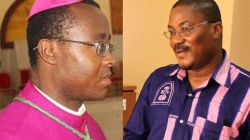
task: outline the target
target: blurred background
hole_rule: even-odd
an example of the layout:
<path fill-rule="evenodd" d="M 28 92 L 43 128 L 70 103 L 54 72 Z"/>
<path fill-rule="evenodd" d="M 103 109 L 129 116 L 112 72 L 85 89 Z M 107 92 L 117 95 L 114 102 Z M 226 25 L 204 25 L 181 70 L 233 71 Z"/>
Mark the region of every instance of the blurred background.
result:
<path fill-rule="evenodd" d="M 0 0 L 0 43 L 1 41 L 0 48 L 0 111 L 7 105 L 8 105 L 24 86 L 27 81 L 31 78 L 31 68 L 30 68 L 28 52 L 26 38 L 27 18 L 32 5 L 35 0 Z M 122 71 L 123 31 L 122 21 L 123 11 L 122 0 L 94 0 L 100 5 L 101 9 L 107 17 L 110 23 L 112 36 L 111 42 L 115 47 L 115 51 L 113 55 L 116 60 L 116 65 L 112 69 L 113 74 L 112 77 L 113 83 L 108 94 L 108 98 L 102 101 L 90 102 L 86 102 L 86 107 L 88 111 L 97 121 L 103 127 L 104 131 L 107 136 L 107 139 L 113 140 L 122 139 Z"/>

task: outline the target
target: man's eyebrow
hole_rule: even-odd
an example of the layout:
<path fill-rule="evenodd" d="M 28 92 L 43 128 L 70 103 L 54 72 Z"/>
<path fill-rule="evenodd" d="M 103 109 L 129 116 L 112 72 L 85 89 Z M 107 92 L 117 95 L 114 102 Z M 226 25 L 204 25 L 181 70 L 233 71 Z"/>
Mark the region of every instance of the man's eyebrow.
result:
<path fill-rule="evenodd" d="M 178 26 L 180 27 L 189 22 L 190 21 L 187 20 L 183 21 L 181 23 L 180 22 Z M 169 28 L 175 29 L 174 28 L 172 25 L 168 25 L 168 29 Z"/>
<path fill-rule="evenodd" d="M 109 34 L 104 33 L 100 33 L 97 35 L 97 39 L 106 40 L 104 41 L 109 41 L 111 39 L 111 35 Z"/>

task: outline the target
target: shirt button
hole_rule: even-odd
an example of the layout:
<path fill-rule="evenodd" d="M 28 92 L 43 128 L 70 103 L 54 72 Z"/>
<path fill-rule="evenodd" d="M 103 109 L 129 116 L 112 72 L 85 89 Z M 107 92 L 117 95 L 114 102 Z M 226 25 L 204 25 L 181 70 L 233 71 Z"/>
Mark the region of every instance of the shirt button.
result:
<path fill-rule="evenodd" d="M 182 124 L 183 122 L 184 124 L 184 119 L 183 121 L 182 119 L 178 122 Z"/>
<path fill-rule="evenodd" d="M 188 93 L 188 97 L 192 97 L 192 93 Z"/>

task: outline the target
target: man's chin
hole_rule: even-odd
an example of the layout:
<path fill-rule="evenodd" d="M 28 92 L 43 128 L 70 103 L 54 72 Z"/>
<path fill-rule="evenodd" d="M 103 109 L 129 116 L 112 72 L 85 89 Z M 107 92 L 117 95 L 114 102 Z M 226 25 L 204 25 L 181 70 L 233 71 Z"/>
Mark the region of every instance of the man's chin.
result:
<path fill-rule="evenodd" d="M 98 101 L 102 100 L 107 97 L 108 91 L 108 89 L 104 89 L 104 90 L 96 92 L 95 97 L 94 95 L 90 97 L 89 96 L 86 100 L 85 98 L 85 101 Z"/>
<path fill-rule="evenodd" d="M 179 67 L 184 70 L 190 70 L 191 69 L 191 65 L 179 64 Z"/>
<path fill-rule="evenodd" d="M 105 92 L 105 93 L 100 94 L 95 100 L 99 101 L 105 99 L 107 97 L 107 93 L 109 92 Z"/>

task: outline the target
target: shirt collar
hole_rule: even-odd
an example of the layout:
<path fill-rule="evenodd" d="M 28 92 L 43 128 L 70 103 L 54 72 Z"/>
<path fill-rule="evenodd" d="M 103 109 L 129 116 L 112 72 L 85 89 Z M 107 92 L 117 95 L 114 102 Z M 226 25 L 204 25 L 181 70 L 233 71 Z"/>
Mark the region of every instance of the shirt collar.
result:
<path fill-rule="evenodd" d="M 230 61 L 225 50 L 224 49 L 222 50 L 223 56 L 222 62 L 218 65 L 216 69 L 209 80 L 203 83 L 201 86 L 204 87 L 208 84 L 211 79 L 215 80 L 219 84 L 228 88 L 230 88 L 231 84 L 230 77 L 229 78 L 230 74 L 229 75 L 231 65 Z M 178 79 L 183 80 L 186 76 L 187 75 L 185 70 L 184 70 L 179 67 L 169 74 L 171 77 L 176 75 Z"/>
<path fill-rule="evenodd" d="M 211 78 L 215 80 L 216 82 L 225 87 L 230 88 L 231 84 L 230 77 L 230 73 L 231 63 L 227 54 L 225 50 L 223 48 L 223 60 L 218 66 L 214 72 Z"/>
<path fill-rule="evenodd" d="M 81 106 L 78 110 L 79 111 L 75 111 L 68 108 L 59 103 L 50 97 L 45 93 L 39 89 L 39 88 L 34 85 L 33 85 L 34 87 L 38 92 L 39 93 L 53 104 L 64 111 L 70 114 L 77 116 L 81 116 L 85 113 L 86 109 L 85 105 L 83 103 Z"/>

